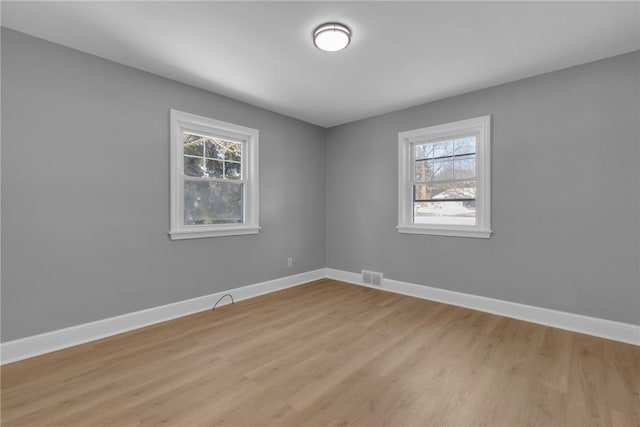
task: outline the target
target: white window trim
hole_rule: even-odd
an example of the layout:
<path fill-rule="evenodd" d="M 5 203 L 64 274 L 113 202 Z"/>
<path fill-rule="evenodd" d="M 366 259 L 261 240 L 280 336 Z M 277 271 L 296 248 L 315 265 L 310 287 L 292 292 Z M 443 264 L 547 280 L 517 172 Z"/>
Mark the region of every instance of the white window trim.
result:
<path fill-rule="evenodd" d="M 171 176 L 170 201 L 171 205 L 171 221 L 169 234 L 172 240 L 227 236 L 253 234 L 259 233 L 258 186 L 258 144 L 259 134 L 258 130 L 171 109 L 170 114 L 170 126 L 171 154 L 170 158 Z M 231 138 L 242 141 L 244 145 L 242 162 L 243 172 L 246 176 L 244 188 L 243 209 L 244 224 L 184 225 L 184 185 L 183 134 L 185 130 L 198 132 L 208 135 Z"/>
<path fill-rule="evenodd" d="M 479 238 L 490 238 L 492 233 L 490 217 L 491 187 L 490 181 L 491 173 L 491 115 L 402 132 L 398 133 L 398 224 L 397 229 L 399 233 L 404 233 Z M 413 223 L 413 193 L 411 184 L 413 167 L 412 143 L 448 138 L 470 134 L 474 132 L 477 136 L 476 155 L 476 167 L 478 172 L 476 180 L 476 225 L 451 225 L 419 224 Z"/>

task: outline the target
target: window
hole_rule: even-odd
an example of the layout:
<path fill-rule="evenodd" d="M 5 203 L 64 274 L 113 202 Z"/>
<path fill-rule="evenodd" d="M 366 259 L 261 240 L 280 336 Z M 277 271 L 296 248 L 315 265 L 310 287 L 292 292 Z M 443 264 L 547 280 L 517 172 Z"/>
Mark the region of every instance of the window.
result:
<path fill-rule="evenodd" d="M 171 226 L 170 235 L 172 240 L 194 238 L 250 234 L 258 233 L 260 228 L 258 224 L 258 130 L 178 111 L 171 109 Z"/>
<path fill-rule="evenodd" d="M 399 220 L 397 230 L 402 233 L 428 234 L 446 236 L 489 238 L 491 234 L 490 223 L 490 115 L 478 118 L 466 120 L 398 133 L 399 149 L 398 153 L 399 169 L 398 181 L 399 185 Z"/>

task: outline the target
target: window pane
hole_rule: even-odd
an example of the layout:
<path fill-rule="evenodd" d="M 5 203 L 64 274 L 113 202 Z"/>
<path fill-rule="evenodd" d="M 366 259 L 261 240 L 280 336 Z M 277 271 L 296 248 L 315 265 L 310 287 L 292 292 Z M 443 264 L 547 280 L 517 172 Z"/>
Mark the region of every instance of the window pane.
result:
<path fill-rule="evenodd" d="M 414 201 L 421 200 L 427 200 L 431 198 L 428 189 L 429 189 L 429 185 L 425 184 L 417 184 L 419 185 L 414 185 Z"/>
<path fill-rule="evenodd" d="M 217 138 L 211 138 L 206 140 L 206 157 L 214 159 L 226 160 L 230 161 L 239 162 L 241 161 L 241 156 L 242 144 Z"/>
<path fill-rule="evenodd" d="M 443 159 L 438 159 L 430 160 L 426 161 L 427 174 L 428 180 L 447 180 L 453 178 L 453 158 L 445 158 Z"/>
<path fill-rule="evenodd" d="M 228 179 L 235 179 L 233 180 L 241 179 L 241 163 L 237 162 L 232 162 L 226 161 L 225 164 L 225 178 Z"/>
<path fill-rule="evenodd" d="M 429 158 L 433 157 L 433 144 L 429 143 L 427 144 L 423 144 L 415 145 L 415 158 L 416 160 Z"/>
<path fill-rule="evenodd" d="M 415 163 L 415 181 L 426 181 L 431 180 L 431 175 L 430 171 L 431 167 L 428 164 L 428 160 L 417 160 Z"/>
<path fill-rule="evenodd" d="M 436 158 L 448 156 L 453 156 L 453 140 L 448 140 L 446 141 L 441 141 L 433 144 L 433 157 Z"/>
<path fill-rule="evenodd" d="M 475 154 L 459 157 L 454 158 L 454 179 L 471 178 L 475 177 L 476 171 Z"/>
<path fill-rule="evenodd" d="M 243 209 L 242 205 L 243 201 L 243 183 L 217 182 L 186 181 L 184 191 L 184 225 L 222 224 L 227 223 L 243 223 Z"/>
<path fill-rule="evenodd" d="M 476 181 L 465 181 L 463 182 L 419 184 L 414 186 L 414 200 L 418 201 L 433 200 L 468 199 L 475 199 L 476 195 Z"/>
<path fill-rule="evenodd" d="M 472 226 L 476 225 L 476 221 L 475 200 L 471 201 L 443 201 L 434 202 L 414 202 L 414 223 L 419 224 L 461 225 L 468 225 Z"/>
<path fill-rule="evenodd" d="M 207 159 L 206 162 L 206 168 L 207 176 L 211 178 L 223 178 L 223 161 Z"/>
<path fill-rule="evenodd" d="M 188 157 L 184 157 L 184 174 L 188 176 L 201 177 L 204 175 L 204 170 L 203 163 L 204 159 L 200 158 Z"/>
<path fill-rule="evenodd" d="M 219 143 L 218 145 L 217 140 L 210 138 L 208 138 L 206 142 L 206 157 L 211 158 L 225 159 L 224 158 L 224 153 L 220 148 Z"/>
<path fill-rule="evenodd" d="M 241 161 L 241 152 L 242 144 L 229 141 L 225 141 L 225 160 L 233 161 L 237 161 L 237 162 Z"/>
<path fill-rule="evenodd" d="M 183 147 L 185 155 L 203 156 L 204 138 L 200 136 L 186 133 L 184 135 L 184 147 Z"/>
<path fill-rule="evenodd" d="M 476 136 L 468 136 L 470 137 L 459 138 L 454 141 L 454 155 L 472 154 L 476 152 Z"/>

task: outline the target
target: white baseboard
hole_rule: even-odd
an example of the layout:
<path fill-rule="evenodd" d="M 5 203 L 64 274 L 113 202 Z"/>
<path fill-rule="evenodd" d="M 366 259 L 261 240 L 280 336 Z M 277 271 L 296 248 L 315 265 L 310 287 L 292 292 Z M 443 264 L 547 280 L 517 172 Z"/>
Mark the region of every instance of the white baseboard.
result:
<path fill-rule="evenodd" d="M 0 344 L 0 363 L 5 364 L 77 345 L 169 320 L 210 309 L 223 294 L 231 294 L 236 302 L 295 286 L 326 277 L 326 268 L 312 271 L 224 291 L 174 303 L 96 321 L 7 342 Z M 230 299 L 226 298 L 217 305 L 222 306 L 230 303 Z"/>
<path fill-rule="evenodd" d="M 381 287 L 361 283 L 361 274 L 328 268 L 316 270 L 233 289 L 114 317 L 11 341 L 0 344 L 0 364 L 6 364 L 96 340 L 209 309 L 225 294 L 230 293 L 236 302 L 324 278 L 330 278 L 348 283 L 463 307 L 558 328 L 637 345 L 640 345 L 640 325 L 629 324 L 479 296 L 393 280 L 385 278 Z M 229 298 L 220 301 L 219 306 L 230 304 Z"/>
<path fill-rule="evenodd" d="M 640 325 L 635 325 L 581 315 L 501 300 L 399 281 L 385 278 L 381 287 L 362 283 L 361 274 L 327 268 L 327 277 L 333 279 L 353 284 L 387 291 L 419 298 L 463 307 L 553 327 L 623 342 L 640 346 Z"/>

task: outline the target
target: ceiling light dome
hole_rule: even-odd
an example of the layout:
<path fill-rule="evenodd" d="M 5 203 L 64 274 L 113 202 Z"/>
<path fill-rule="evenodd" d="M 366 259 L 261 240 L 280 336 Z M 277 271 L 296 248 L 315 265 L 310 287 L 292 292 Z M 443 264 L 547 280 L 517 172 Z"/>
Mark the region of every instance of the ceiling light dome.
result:
<path fill-rule="evenodd" d="M 313 37 L 314 45 L 318 48 L 325 51 L 337 51 L 345 48 L 350 44 L 351 32 L 347 26 L 339 23 L 325 23 L 316 28 L 313 33 Z"/>

